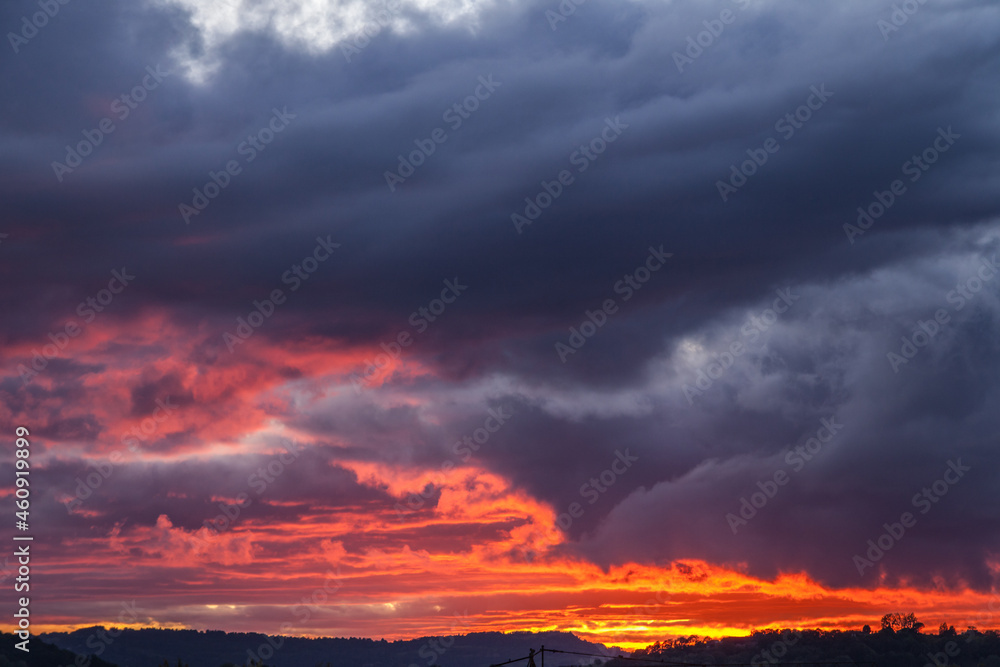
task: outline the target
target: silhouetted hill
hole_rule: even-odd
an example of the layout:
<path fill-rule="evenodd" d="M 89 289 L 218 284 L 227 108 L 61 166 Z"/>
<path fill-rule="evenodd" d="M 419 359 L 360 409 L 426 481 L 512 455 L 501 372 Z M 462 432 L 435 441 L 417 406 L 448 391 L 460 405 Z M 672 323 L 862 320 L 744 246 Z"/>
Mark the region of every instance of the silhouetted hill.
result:
<path fill-rule="evenodd" d="M 76 667 L 81 664 L 88 663 L 77 663 L 77 654 L 60 648 L 33 635 L 29 641 L 29 652 L 25 652 L 15 648 L 15 643 L 21 641 L 15 635 L 7 633 L 0 633 L 0 667 Z M 101 659 L 92 659 L 86 667 L 116 667 Z"/>
<path fill-rule="evenodd" d="M 646 657 L 656 660 L 715 665 L 744 663 L 760 667 L 767 667 L 777 662 L 791 662 L 850 661 L 856 663 L 873 663 L 879 667 L 947 667 L 954 664 L 963 667 L 1000 667 L 1000 636 L 996 631 L 956 633 L 952 629 L 941 633 L 923 633 L 913 630 L 867 632 L 857 631 L 836 631 L 824 632 L 816 630 L 754 632 L 750 637 L 728 638 L 717 640 L 688 638 L 659 643 L 634 653 L 634 657 Z M 643 663 L 613 660 L 605 667 L 634 667 Z"/>
<path fill-rule="evenodd" d="M 254 655 L 264 659 L 269 667 L 314 667 L 320 664 L 336 667 L 427 667 L 433 664 L 442 667 L 482 667 L 527 655 L 530 648 L 546 647 L 568 651 L 592 652 L 607 655 L 618 654 L 602 645 L 586 642 L 568 633 L 474 633 L 462 636 L 434 637 L 392 642 L 361 638 L 305 638 L 268 636 L 254 633 L 227 633 L 215 631 L 143 629 L 122 631 L 103 651 L 102 656 L 122 667 L 157 667 L 167 660 L 174 666 L 179 658 L 192 667 L 220 667 L 226 664 L 243 665 Z M 88 640 L 93 644 L 98 627 L 67 633 L 50 633 L 43 635 L 44 639 L 66 649 L 86 653 Z M 546 667 L 557 667 L 579 664 L 580 659 L 569 656 L 546 655 Z M 260 648 L 278 646 L 271 652 Z"/>
<path fill-rule="evenodd" d="M 529 648 L 546 648 L 614 656 L 619 651 L 584 641 L 568 633 L 475 633 L 463 636 L 434 637 L 392 642 L 368 639 L 270 637 L 260 634 L 159 630 L 126 630 L 106 646 L 101 656 L 123 667 L 159 667 L 166 659 L 174 666 L 179 658 L 192 667 L 221 667 L 246 664 L 261 646 L 278 645 L 276 652 L 263 654 L 269 667 L 415 667 L 484 667 L 527 655 Z M 932 634 L 911 630 L 869 632 L 857 631 L 761 631 L 748 636 L 715 640 L 693 637 L 670 639 L 631 654 L 633 658 L 648 658 L 650 662 L 597 659 L 606 667 L 638 667 L 668 662 L 696 665 L 751 665 L 765 667 L 785 663 L 841 661 L 887 667 L 1000 667 L 1000 636 L 996 631 L 956 633 L 952 628 Z M 88 641 L 95 646 L 96 627 L 69 633 L 52 633 L 41 637 L 65 649 L 86 654 Z M 593 664 L 593 658 L 548 653 L 545 657 L 547 667 Z M 27 667 L 47 667 L 73 663 L 35 662 L 35 647 L 43 644 L 34 639 L 32 661 L 24 663 Z M 91 667 L 100 667 L 108 663 L 94 662 Z M 0 657 L 0 667 L 18 663 L 5 663 Z M 7 634 L 7 647 L 14 645 Z"/>

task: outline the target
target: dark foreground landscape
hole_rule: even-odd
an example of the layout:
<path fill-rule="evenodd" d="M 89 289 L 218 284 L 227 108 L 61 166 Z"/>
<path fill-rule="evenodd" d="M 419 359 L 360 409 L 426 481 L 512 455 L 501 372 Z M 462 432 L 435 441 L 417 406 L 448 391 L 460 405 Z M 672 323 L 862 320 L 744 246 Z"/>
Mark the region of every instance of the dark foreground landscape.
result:
<path fill-rule="evenodd" d="M 604 645 L 586 642 L 569 633 L 482 633 L 391 642 L 360 638 L 329 638 L 311 639 L 210 631 L 178 630 L 122 630 L 113 638 L 103 628 L 88 628 L 69 633 L 50 633 L 32 640 L 30 657 L 13 648 L 13 636 L 5 634 L 0 659 L 0 667 L 221 667 L 264 665 L 271 667 L 482 667 L 526 657 L 530 650 L 546 646 L 545 663 L 551 667 L 596 664 L 611 667 L 646 664 L 743 665 L 762 667 L 783 663 L 833 663 L 895 667 L 1000 667 L 1000 634 L 996 630 L 982 631 L 970 628 L 962 632 L 943 626 L 932 634 L 914 628 L 870 630 L 867 625 L 861 631 L 775 630 L 754 632 L 751 636 L 716 639 L 685 637 L 662 641 L 630 654 Z M 269 656 L 262 664 L 254 659 Z M 512 664 L 527 665 L 527 659 Z"/>

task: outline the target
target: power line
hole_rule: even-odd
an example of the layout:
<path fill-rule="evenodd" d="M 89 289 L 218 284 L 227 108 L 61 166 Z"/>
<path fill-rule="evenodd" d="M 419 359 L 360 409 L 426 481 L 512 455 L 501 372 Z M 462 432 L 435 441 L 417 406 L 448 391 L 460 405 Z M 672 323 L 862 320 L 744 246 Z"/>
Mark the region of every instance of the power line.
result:
<path fill-rule="evenodd" d="M 490 667 L 499 667 L 517 662 L 528 660 L 529 656 L 527 656 L 517 659 L 512 659 L 501 663 L 491 664 Z"/>

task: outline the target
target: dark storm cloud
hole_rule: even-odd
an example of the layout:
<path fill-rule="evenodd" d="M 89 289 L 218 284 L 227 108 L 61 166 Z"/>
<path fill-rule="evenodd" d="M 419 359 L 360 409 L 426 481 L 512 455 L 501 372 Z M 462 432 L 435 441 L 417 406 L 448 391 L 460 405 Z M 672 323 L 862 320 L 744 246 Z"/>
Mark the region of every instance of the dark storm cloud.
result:
<path fill-rule="evenodd" d="M 327 235 L 342 246 L 256 335 L 273 343 L 313 336 L 372 348 L 408 328 L 407 317 L 440 293 L 442 280 L 457 277 L 470 288 L 406 353 L 431 371 L 405 386 L 445 400 L 478 383 L 483 406 L 506 400 L 519 414 L 477 458 L 563 512 L 589 478 L 608 468 L 617 450 L 628 448 L 643 461 L 596 501 L 569 531 L 584 553 L 602 562 L 693 557 L 747 564 L 757 575 L 798 568 L 837 585 L 871 584 L 852 569 L 851 557 L 956 455 L 967 456 L 975 470 L 880 563 L 894 576 L 929 577 L 937 572 L 987 587 L 985 562 L 997 552 L 990 434 L 995 432 L 997 306 L 988 293 L 955 318 L 941 340 L 895 374 L 884 357 L 913 323 L 932 314 L 968 266 L 952 258 L 996 252 L 999 14 L 986 2 L 927 3 L 886 40 L 876 24 L 892 14 L 892 4 L 699 3 L 586 5 L 551 31 L 543 3 L 485 10 L 478 35 L 414 17 L 419 29 L 401 35 L 385 31 L 349 63 L 337 48 L 322 53 L 289 47 L 270 32 L 245 32 L 213 45 L 181 9 L 108 3 L 99 8 L 71 3 L 22 50 L 4 55 L 0 73 L 10 89 L 0 124 L 0 189 L 6 206 L 0 255 L 5 343 L 40 346 L 82 300 L 103 287 L 111 267 L 135 267 L 136 282 L 114 307 L 122 318 L 161 308 L 200 341 L 193 357 L 207 367 L 219 363 L 212 342 Z M 301 417 L 302 426 L 341 440 L 350 458 L 438 465 L 455 439 L 474 427 L 484 407 L 459 402 L 443 427 L 427 427 L 415 409 L 367 405 L 365 394 Z M 695 375 L 684 351 L 701 345 L 701 364 L 737 339 L 746 316 L 769 307 L 774 289 L 792 286 L 803 296 L 767 337 L 693 405 L 681 393 Z M 723 515 L 831 414 L 848 425 L 822 458 L 805 470 L 740 534 L 732 535 Z M 81 166 L 58 182 L 50 164 L 112 112 L 110 104 L 159 63 L 170 73 Z M 554 351 L 614 290 L 660 244 L 674 256 L 564 365 Z M 961 136 L 853 245 L 843 228 L 938 137 L 939 127 Z M 177 209 L 232 159 L 243 169 L 188 225 Z M 724 203 L 715 184 L 773 137 L 781 148 Z M 449 137 L 392 193 L 383 175 L 437 128 Z M 566 168 L 575 181 L 520 234 L 510 219 Z M 726 8 L 736 19 L 680 73 L 673 57 Z M 143 415 L 164 391 L 182 398 L 191 388 L 167 376 L 131 388 L 132 411 Z M 295 117 L 251 163 L 238 147 L 285 108 Z M 628 127 L 582 173 L 570 159 L 617 118 Z M 490 76 L 500 84 L 456 130 L 442 116 Z M 832 95 L 790 136 L 775 126 L 824 86 Z M 48 436 L 87 440 L 99 425 L 77 419 L 53 423 Z M 127 480 L 146 522 L 162 511 L 139 474 Z M 180 53 L 219 63 L 201 84 L 188 79 Z M 15 26 L 35 4 L 17 1 L 0 10 L 0 26 Z M 169 508 L 178 525 L 196 526 L 199 500 Z M 162 489 L 188 478 L 193 490 L 206 479 L 171 474 Z"/>
<path fill-rule="evenodd" d="M 221 514 L 220 505 L 236 505 L 241 494 L 250 499 L 238 521 L 243 524 L 294 521 L 306 511 L 318 508 L 335 512 L 357 511 L 367 507 L 378 509 L 397 501 L 383 490 L 362 484 L 354 473 L 337 465 L 337 457 L 319 448 L 307 450 L 288 442 L 273 455 L 241 455 L 232 458 L 220 457 L 207 463 L 141 463 L 123 458 L 123 451 L 97 461 L 66 460 L 47 467 L 40 476 L 46 487 L 57 490 L 58 503 L 46 503 L 42 510 L 53 522 L 44 529 L 62 537 L 104 535 L 125 519 L 130 526 L 153 526 L 161 514 L 168 515 L 175 526 L 194 532 Z M 272 462 L 282 455 L 285 462 L 279 467 Z"/>

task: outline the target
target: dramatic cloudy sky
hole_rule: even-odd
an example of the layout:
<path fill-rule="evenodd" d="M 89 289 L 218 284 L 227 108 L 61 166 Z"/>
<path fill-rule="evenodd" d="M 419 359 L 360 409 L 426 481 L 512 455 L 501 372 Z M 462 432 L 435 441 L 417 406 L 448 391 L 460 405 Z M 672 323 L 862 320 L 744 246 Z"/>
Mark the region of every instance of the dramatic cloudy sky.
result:
<path fill-rule="evenodd" d="M 469 629 L 563 629 L 597 640 L 636 646 L 672 634 L 734 634 L 766 626 L 857 627 L 891 611 L 914 611 L 928 622 L 995 626 L 1000 568 L 998 493 L 1000 250 L 1000 8 L 991 0 L 797 2 L 752 0 L 510 1 L 156 0 L 55 3 L 49 19 L 35 0 L 2 5 L 0 156 L 0 420 L 4 435 L 3 504 L 13 514 L 14 428 L 31 431 L 32 610 L 41 629 L 115 622 L 123 602 L 136 600 L 140 625 L 395 638 Z"/>

